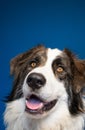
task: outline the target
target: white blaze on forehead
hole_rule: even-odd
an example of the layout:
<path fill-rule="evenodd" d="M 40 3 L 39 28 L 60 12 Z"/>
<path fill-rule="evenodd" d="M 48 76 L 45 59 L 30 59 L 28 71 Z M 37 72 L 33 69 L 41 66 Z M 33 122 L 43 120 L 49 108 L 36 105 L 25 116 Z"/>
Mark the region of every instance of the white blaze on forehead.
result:
<path fill-rule="evenodd" d="M 58 49 L 54 49 L 48 48 L 47 55 L 47 60 L 44 66 L 43 67 L 47 69 L 48 68 L 49 70 L 50 68 L 52 72 L 52 64 L 55 59 L 59 56 L 61 55 L 62 51 L 61 51 Z"/>
<path fill-rule="evenodd" d="M 47 55 L 47 60 L 53 61 L 57 56 L 61 55 L 62 51 L 58 49 L 50 49 L 49 47 Z"/>

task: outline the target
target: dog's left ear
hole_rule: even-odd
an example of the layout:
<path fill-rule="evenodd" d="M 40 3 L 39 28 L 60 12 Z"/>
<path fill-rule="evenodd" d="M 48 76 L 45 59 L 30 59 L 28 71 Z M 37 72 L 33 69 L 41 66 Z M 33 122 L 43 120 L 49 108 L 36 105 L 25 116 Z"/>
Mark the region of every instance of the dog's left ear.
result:
<path fill-rule="evenodd" d="M 72 74 L 73 78 L 73 84 L 74 88 L 73 89 L 75 93 L 78 93 L 82 91 L 85 86 L 85 60 L 81 60 L 76 57 L 72 52 L 67 49 L 64 50 L 64 51 L 67 55 L 68 56 L 70 61 Z"/>

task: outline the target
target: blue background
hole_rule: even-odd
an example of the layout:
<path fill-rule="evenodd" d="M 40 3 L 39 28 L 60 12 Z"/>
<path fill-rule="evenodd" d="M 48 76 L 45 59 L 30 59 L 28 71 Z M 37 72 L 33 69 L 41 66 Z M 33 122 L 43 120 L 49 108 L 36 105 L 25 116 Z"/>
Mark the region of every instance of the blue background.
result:
<path fill-rule="evenodd" d="M 10 78 L 9 71 L 10 71 L 9 66 L 10 59 L 16 55 L 27 50 L 36 45 L 39 43 L 43 43 L 46 47 L 56 48 L 55 47 L 62 49 L 66 47 L 70 49 L 76 53 L 80 58 L 85 58 L 85 7 L 85 0 L 66 0 L 68 1 L 62 0 L 29 0 L 22 0 L 1 0 L 0 3 L 0 72 L 0 122 L 0 130 L 4 130 L 3 119 L 3 112 L 5 108 L 5 106 L 3 102 L 2 101 L 4 98 L 9 92 L 11 88 L 12 84 L 12 79 Z"/>

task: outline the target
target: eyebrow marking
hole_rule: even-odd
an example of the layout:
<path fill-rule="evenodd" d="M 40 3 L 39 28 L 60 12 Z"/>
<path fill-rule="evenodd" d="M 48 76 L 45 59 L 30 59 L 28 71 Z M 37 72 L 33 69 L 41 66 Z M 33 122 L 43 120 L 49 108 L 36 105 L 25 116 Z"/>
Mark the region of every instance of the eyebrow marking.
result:
<path fill-rule="evenodd" d="M 55 61 L 57 65 L 62 63 L 62 58 L 60 57 L 56 59 L 55 60 Z"/>

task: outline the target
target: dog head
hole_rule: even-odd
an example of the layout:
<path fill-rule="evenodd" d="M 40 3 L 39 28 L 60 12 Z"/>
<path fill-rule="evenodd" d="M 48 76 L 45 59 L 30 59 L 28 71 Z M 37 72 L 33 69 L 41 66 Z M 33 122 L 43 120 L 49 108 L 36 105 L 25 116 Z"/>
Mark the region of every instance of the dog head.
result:
<path fill-rule="evenodd" d="M 25 105 L 24 111 L 33 118 L 37 118 L 39 115 L 39 119 L 40 118 L 47 115 L 53 111 L 57 111 L 60 109 L 64 109 L 63 106 L 67 107 L 70 113 L 73 114 L 77 114 L 84 111 L 82 99 L 82 90 L 85 85 L 85 61 L 83 60 L 79 60 L 72 52 L 67 49 L 65 49 L 62 51 L 58 49 L 54 49 L 46 48 L 43 46 L 38 46 L 24 53 L 19 55 L 13 59 L 11 61 L 11 74 L 14 75 L 14 84 L 13 89 L 8 98 L 9 103 L 11 101 L 17 100 L 21 98 L 24 98 L 24 107 Z"/>

